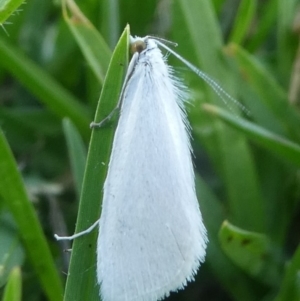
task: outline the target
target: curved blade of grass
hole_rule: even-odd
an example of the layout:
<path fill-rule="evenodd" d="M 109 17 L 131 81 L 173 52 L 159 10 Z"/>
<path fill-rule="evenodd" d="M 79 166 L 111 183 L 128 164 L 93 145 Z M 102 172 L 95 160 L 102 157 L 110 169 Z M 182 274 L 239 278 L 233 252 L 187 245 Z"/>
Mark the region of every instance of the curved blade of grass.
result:
<path fill-rule="evenodd" d="M 299 273 L 300 269 L 300 247 L 299 245 L 294 255 L 289 263 L 287 264 L 285 274 L 282 282 L 278 296 L 275 299 L 275 301 L 299 301 L 300 299 L 300 277 Z"/>
<path fill-rule="evenodd" d="M 18 171 L 17 166 L 12 153 L 2 131 L 0 131 L 0 194 L 13 216 L 17 224 L 20 235 L 31 263 L 47 296 L 50 301 L 57 301 L 61 300 L 63 291 L 61 282 L 56 270 L 50 251 L 40 225 L 32 204 L 28 198 L 21 176 Z"/>
<path fill-rule="evenodd" d="M 205 110 L 215 116 L 216 116 L 240 131 L 244 133 L 251 139 L 255 142 L 267 149 L 271 152 L 300 167 L 300 145 L 297 144 L 275 134 L 265 129 L 243 119 L 237 117 L 229 113 L 222 109 L 211 105 L 207 104 L 202 106 Z"/>
<path fill-rule="evenodd" d="M 80 135 L 77 130 L 73 124 L 68 118 L 63 118 L 63 127 L 64 133 L 66 138 L 70 161 L 72 169 L 72 175 L 73 175 L 78 198 L 80 197 L 85 165 L 86 161 L 86 151 L 84 143 Z"/>
<path fill-rule="evenodd" d="M 0 242 L 1 240 L 0 249 L 0 288 L 6 283 L 10 273 L 12 269 L 16 266 L 21 266 L 24 261 L 25 253 L 22 245 L 20 239 L 16 226 L 11 215 L 9 215 L 7 211 L 3 210 L 2 209 L 0 217 Z"/>
<path fill-rule="evenodd" d="M 84 136 L 84 137 L 88 137 L 89 133 L 88 129 L 88 125 L 90 121 L 89 117 L 89 113 L 86 107 L 84 106 L 66 90 L 56 82 L 56 81 L 22 53 L 9 44 L 6 40 L 0 37 L 0 65 L 4 67 L 36 96 L 43 103 L 54 113 L 61 118 L 65 117 L 69 117 Z"/>
<path fill-rule="evenodd" d="M 84 15 L 76 4 L 73 0 L 63 0 L 63 16 L 75 38 L 92 70 L 97 78 L 102 85 L 108 66 L 111 56 L 111 51 L 105 41 L 101 35 L 92 24 Z M 71 17 L 68 16 L 67 10 L 69 10 L 71 14 Z"/>
<path fill-rule="evenodd" d="M 7 283 L 5 287 L 3 296 L 2 301 L 21 301 L 22 291 L 22 280 L 20 267 L 16 266 L 11 272 Z"/>
<path fill-rule="evenodd" d="M 115 127 L 110 126 L 106 126 L 102 128 L 93 130 L 89 147 L 85 173 L 76 228 L 76 233 L 86 229 L 94 223 L 100 217 L 102 194 L 102 190 L 106 176 Z M 72 253 L 65 294 L 64 301 L 80 301 L 84 300 L 95 301 L 99 301 L 99 289 L 96 279 L 96 243 L 97 231 L 76 239 L 73 244 Z M 126 27 L 114 51 L 105 80 L 96 112 L 95 117 L 95 121 L 99 122 L 109 115 L 116 106 L 119 98 L 128 59 L 129 27 Z"/>
<path fill-rule="evenodd" d="M 260 281 L 271 286 L 275 286 L 278 285 L 280 277 L 279 267 L 274 256 L 272 253 L 272 248 L 271 243 L 266 235 L 263 235 L 258 233 L 246 231 L 232 225 L 229 222 L 225 221 L 220 229 L 219 236 L 221 246 L 226 255 L 238 266 L 248 274 Z"/>
<path fill-rule="evenodd" d="M 244 0 L 240 2 L 239 7 L 230 36 L 229 40 L 237 44 L 241 44 L 247 35 L 249 29 L 253 20 L 255 13 L 257 5 L 257 1 L 255 0 Z"/>
<path fill-rule="evenodd" d="M 25 0 L 1 0 L 0 3 L 0 25 L 4 25 L 2 24 L 8 19 L 10 15 L 12 15 Z"/>

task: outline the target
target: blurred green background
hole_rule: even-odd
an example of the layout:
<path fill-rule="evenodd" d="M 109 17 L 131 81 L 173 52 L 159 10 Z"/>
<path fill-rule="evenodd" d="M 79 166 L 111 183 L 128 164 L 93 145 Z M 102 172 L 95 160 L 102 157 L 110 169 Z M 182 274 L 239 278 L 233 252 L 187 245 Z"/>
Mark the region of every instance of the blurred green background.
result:
<path fill-rule="evenodd" d="M 185 290 L 173 294 L 165 300 L 276 301 L 300 301 L 300 214 L 299 207 L 300 187 L 299 183 L 300 151 L 300 53 L 299 48 L 300 8 L 298 0 L 126 0 L 90 0 L 71 2 L 30 0 L 25 3 L 20 0 L 0 0 L 0 114 L 1 135 L 0 140 L 0 300 L 100 301 L 95 276 L 95 257 L 96 231 L 74 242 L 68 278 L 71 243 L 57 243 L 52 233 L 69 234 L 87 228 L 99 217 L 101 193 L 115 126 L 99 131 L 90 131 L 89 124 L 93 119 L 100 121 L 113 109 L 117 101 L 128 61 L 128 23 L 132 35 L 144 36 L 150 34 L 169 39 L 179 44 L 176 51 L 215 80 L 233 97 L 245 106 L 244 110 L 230 100 L 225 104 L 213 90 L 172 55 L 167 59 L 187 85 L 190 99 L 187 108 L 192 131 L 197 193 L 209 238 L 206 261 L 201 267 L 194 282 L 190 283 Z"/>

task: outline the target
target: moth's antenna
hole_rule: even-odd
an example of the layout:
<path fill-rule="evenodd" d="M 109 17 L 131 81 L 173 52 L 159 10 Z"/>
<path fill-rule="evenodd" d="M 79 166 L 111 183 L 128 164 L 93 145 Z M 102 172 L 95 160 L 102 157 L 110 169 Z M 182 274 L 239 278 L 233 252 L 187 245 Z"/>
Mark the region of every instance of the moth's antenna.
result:
<path fill-rule="evenodd" d="M 192 64 L 169 47 L 165 44 L 160 41 L 165 41 L 162 39 L 158 39 L 154 38 L 156 41 L 158 45 L 159 45 L 171 53 L 182 62 L 189 68 L 197 75 L 205 81 L 215 92 L 230 109 L 230 106 L 227 99 L 231 101 L 238 107 L 247 115 L 251 115 L 249 110 L 237 100 L 224 90 L 220 85 L 204 72 L 199 69 Z"/>
<path fill-rule="evenodd" d="M 163 45 L 168 44 L 173 45 L 171 46 L 177 47 L 178 45 L 178 43 L 171 41 L 168 40 L 160 37 L 157 37 L 149 35 L 149 36 L 146 37 L 146 39 L 148 38 L 153 39 L 159 42 L 161 42 L 158 44 L 162 43 Z"/>

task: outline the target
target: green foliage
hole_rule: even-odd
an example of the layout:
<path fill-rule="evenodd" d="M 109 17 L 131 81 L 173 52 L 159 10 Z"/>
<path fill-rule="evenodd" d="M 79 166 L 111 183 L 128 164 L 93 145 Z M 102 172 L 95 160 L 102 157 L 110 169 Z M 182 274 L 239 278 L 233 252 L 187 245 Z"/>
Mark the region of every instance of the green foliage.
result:
<path fill-rule="evenodd" d="M 272 252 L 274 248 L 266 235 L 256 233 L 239 229 L 225 221 L 223 224 L 219 233 L 221 246 L 224 252 L 234 263 L 248 274 L 266 285 L 272 286 L 279 281 L 280 277 L 279 268 L 277 263 L 275 254 Z"/>
<path fill-rule="evenodd" d="M 299 103 L 300 90 L 298 34 L 292 30 L 299 28 L 297 21 L 298 2 L 294 0 L 242 1 L 235 0 L 117 1 L 78 1 L 77 5 L 71 0 L 56 2 L 32 0 L 21 6 L 23 11 L 11 16 L 8 8 L 23 1 L 0 1 L 0 25 L 9 17 L 10 22 L 0 34 L 0 123 L 2 128 L 0 146 L 0 280 L 2 300 L 43 300 L 45 295 L 49 301 L 99 300 L 99 288 L 95 281 L 97 230 L 73 242 L 68 278 L 66 276 L 69 256 L 53 238 L 53 233 L 64 234 L 66 223 L 70 234 L 74 231 L 78 232 L 89 227 L 100 216 L 102 192 L 117 118 L 113 118 L 106 128 L 89 130 L 91 120 L 100 121 L 112 111 L 118 100 L 128 61 L 128 34 L 137 35 L 155 34 L 178 43 L 176 51 L 217 81 L 231 95 L 243 103 L 250 112 L 249 117 L 232 102 L 225 104 L 211 89 L 170 55 L 169 64 L 181 69 L 180 76 L 188 86 L 190 101 L 187 105 L 192 129 L 197 192 L 209 238 L 206 262 L 199 270 L 196 280 L 183 291 L 171 295 L 167 300 L 231 300 L 300 301 L 299 204 L 300 124 Z M 65 277 L 66 281 L 65 293 L 61 290 Z M 22 298 L 20 281 L 21 277 L 23 282 Z"/>
<path fill-rule="evenodd" d="M 59 300 L 62 292 L 62 286 L 53 262 L 48 245 L 42 231 L 40 223 L 39 223 L 32 204 L 29 199 L 26 193 L 24 184 L 21 177 L 8 144 L 2 132 L 0 134 L 0 176 L 1 180 L 0 189 L 0 195 L 4 205 L 12 214 L 18 227 L 20 236 L 27 251 L 28 257 L 33 267 L 36 271 L 44 288 L 44 289 L 50 300 Z M 1 240 L 4 244 L 4 233 Z M 4 255 L 4 256 L 8 256 L 9 252 Z"/>
<path fill-rule="evenodd" d="M 16 266 L 11 271 L 7 281 L 7 286 L 6 284 L 4 295 L 2 300 L 5 301 L 21 301 L 22 281 L 21 272 L 20 267 Z"/>
<path fill-rule="evenodd" d="M 25 0 L 1 0 L 0 3 L 0 25 L 6 24 L 5 23 L 5 22 L 9 17 L 11 15 L 14 13 L 16 13 L 18 8 L 24 1 Z"/>

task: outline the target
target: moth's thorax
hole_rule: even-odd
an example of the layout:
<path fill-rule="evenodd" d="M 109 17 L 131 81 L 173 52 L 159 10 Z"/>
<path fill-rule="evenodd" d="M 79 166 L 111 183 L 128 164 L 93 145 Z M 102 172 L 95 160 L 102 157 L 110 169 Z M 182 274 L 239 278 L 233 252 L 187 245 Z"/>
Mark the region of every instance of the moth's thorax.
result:
<path fill-rule="evenodd" d="M 146 44 L 146 48 L 138 54 L 137 63 L 135 64 L 139 65 L 143 65 L 143 67 L 154 69 L 154 72 L 159 71 L 164 73 L 164 71 L 162 71 L 162 69 L 166 71 L 166 68 L 162 52 L 161 52 L 156 43 L 155 40 L 148 38 L 145 42 Z"/>

